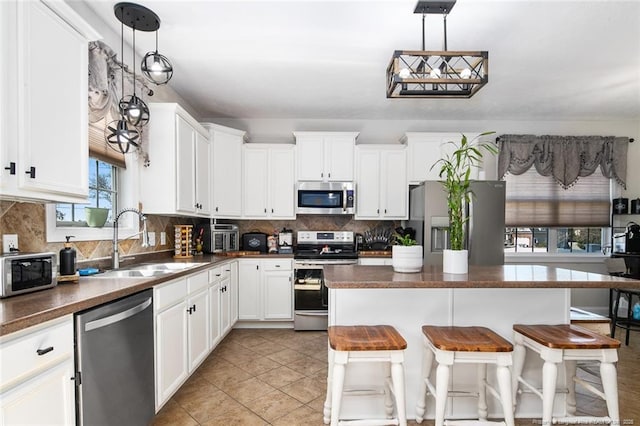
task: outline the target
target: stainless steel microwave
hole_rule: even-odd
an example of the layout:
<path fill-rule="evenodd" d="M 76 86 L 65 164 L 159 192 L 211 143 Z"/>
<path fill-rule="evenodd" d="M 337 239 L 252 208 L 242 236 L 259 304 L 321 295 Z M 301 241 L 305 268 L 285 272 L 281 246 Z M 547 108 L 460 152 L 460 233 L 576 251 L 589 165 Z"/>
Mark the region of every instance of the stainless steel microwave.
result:
<path fill-rule="evenodd" d="M 298 183 L 296 194 L 297 203 L 296 206 L 296 213 L 301 214 L 321 214 L 325 215 L 346 214 L 355 214 L 355 187 L 353 182 L 315 182 L 303 181 Z"/>
<path fill-rule="evenodd" d="M 56 260 L 56 254 L 49 252 L 47 253 L 23 253 L 3 255 L 0 258 L 0 274 L 1 280 L 0 297 L 6 297 L 40 290 L 54 287 L 57 283 Z"/>

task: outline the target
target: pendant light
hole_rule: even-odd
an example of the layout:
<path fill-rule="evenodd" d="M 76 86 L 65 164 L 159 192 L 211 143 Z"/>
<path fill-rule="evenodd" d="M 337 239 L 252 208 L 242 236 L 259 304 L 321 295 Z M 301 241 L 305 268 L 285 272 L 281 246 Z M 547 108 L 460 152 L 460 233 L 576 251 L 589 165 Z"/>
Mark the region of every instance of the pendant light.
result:
<path fill-rule="evenodd" d="M 120 99 L 119 105 L 120 113 L 128 122 L 134 126 L 144 126 L 148 123 L 150 115 L 148 106 L 136 94 L 135 51 L 135 32 L 136 28 L 134 26 L 133 31 L 133 94 Z"/>
<path fill-rule="evenodd" d="M 158 52 L 158 33 L 156 29 L 156 46 L 155 51 L 147 53 L 144 57 L 141 64 L 141 69 L 145 77 L 152 82 L 158 85 L 166 84 L 173 77 L 173 68 L 169 60 L 163 55 Z"/>

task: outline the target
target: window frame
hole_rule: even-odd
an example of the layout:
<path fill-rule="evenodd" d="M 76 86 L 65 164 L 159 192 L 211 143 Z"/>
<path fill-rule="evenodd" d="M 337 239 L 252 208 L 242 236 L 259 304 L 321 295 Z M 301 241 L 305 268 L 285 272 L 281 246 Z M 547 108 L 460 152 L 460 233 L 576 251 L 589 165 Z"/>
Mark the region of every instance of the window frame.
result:
<path fill-rule="evenodd" d="M 48 243 L 57 242 L 64 242 L 67 235 L 73 235 L 73 241 L 104 241 L 113 239 L 113 226 L 106 226 L 101 228 L 70 226 L 57 226 L 56 215 L 56 203 L 49 203 L 45 206 L 46 240 Z M 117 204 L 119 210 L 125 207 L 138 206 L 139 202 L 139 171 L 136 156 L 125 155 L 126 167 L 118 170 L 117 188 L 118 200 Z M 139 223 L 137 215 L 123 215 L 119 221 L 118 226 L 119 235 L 125 237 L 139 233 Z M 132 237 L 132 239 L 139 239 L 138 235 Z"/>

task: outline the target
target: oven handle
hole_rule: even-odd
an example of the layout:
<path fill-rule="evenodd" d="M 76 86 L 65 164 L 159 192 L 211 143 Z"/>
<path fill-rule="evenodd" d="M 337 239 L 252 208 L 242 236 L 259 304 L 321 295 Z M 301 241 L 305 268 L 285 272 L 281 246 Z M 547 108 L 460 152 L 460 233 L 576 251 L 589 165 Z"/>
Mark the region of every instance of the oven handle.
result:
<path fill-rule="evenodd" d="M 304 284 L 295 284 L 294 286 L 294 290 L 313 291 L 317 291 L 321 289 L 321 285 L 320 283 L 318 284 L 314 284 L 310 285 Z"/>
<path fill-rule="evenodd" d="M 343 186 L 343 213 L 346 213 L 347 209 L 347 191 L 346 186 Z"/>
<path fill-rule="evenodd" d="M 327 316 L 328 318 L 328 311 L 324 311 L 320 312 L 318 311 L 314 311 L 307 313 L 304 311 L 295 311 L 295 315 L 302 316 L 312 316 L 316 317 L 323 316 Z"/>

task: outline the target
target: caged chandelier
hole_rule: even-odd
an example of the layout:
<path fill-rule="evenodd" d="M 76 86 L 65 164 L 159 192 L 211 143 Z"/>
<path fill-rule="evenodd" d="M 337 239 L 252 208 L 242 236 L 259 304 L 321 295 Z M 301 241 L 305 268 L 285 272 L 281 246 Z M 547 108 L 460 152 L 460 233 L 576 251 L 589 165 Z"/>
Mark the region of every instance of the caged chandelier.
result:
<path fill-rule="evenodd" d="M 413 51 L 399 50 L 395 51 L 387 68 L 386 77 L 386 90 L 387 98 L 470 98 L 488 82 L 488 51 L 448 51 L 446 24 L 447 15 L 455 4 L 455 0 L 419 0 L 413 13 L 422 14 L 422 51 Z M 425 51 L 425 14 L 442 14 L 444 25 L 444 51 Z"/>

